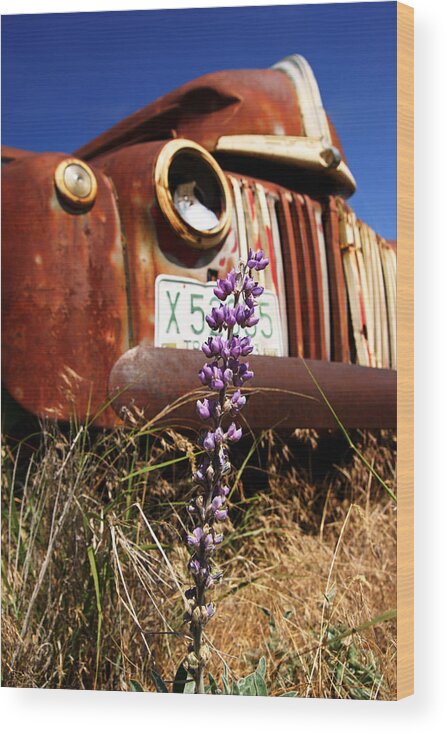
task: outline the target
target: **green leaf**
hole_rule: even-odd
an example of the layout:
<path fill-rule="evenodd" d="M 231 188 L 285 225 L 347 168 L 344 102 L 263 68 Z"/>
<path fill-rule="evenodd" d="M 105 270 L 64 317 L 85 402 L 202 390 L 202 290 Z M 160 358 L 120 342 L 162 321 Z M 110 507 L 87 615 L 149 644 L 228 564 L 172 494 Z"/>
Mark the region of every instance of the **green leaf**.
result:
<path fill-rule="evenodd" d="M 208 673 L 209 683 L 210 683 L 209 690 L 210 693 L 215 695 L 219 695 L 221 692 L 218 686 L 217 682 L 211 673 Z"/>
<path fill-rule="evenodd" d="M 239 687 L 237 682 L 235 681 L 232 683 L 231 692 L 230 691 L 228 692 L 232 694 L 230 695 L 240 695 Z"/>
<path fill-rule="evenodd" d="M 176 673 L 173 684 L 173 693 L 180 693 L 185 694 L 194 693 L 195 689 L 195 684 L 192 678 L 185 668 L 182 662 Z"/>
<path fill-rule="evenodd" d="M 231 695 L 232 691 L 231 691 L 228 679 L 228 668 L 225 664 L 224 668 L 224 672 L 222 678 L 223 687 L 224 691 L 224 695 Z"/>
<path fill-rule="evenodd" d="M 267 688 L 266 683 L 263 677 L 256 672 L 254 680 L 255 680 L 256 691 L 256 695 L 261 696 L 268 696 L 268 692 Z"/>
<path fill-rule="evenodd" d="M 144 692 L 144 690 L 141 685 L 137 680 L 131 679 L 129 682 L 130 691 L 133 692 Z"/>
<path fill-rule="evenodd" d="M 165 683 L 157 671 L 151 669 L 150 673 L 153 681 L 156 688 L 157 692 L 163 693 L 167 693 L 169 692 L 167 687 Z"/>
<path fill-rule="evenodd" d="M 258 664 L 256 671 L 258 675 L 262 677 L 262 679 L 265 679 L 266 669 L 266 660 L 265 656 L 262 656 L 259 661 Z"/>
<path fill-rule="evenodd" d="M 298 697 L 298 693 L 295 691 L 289 691 L 291 692 L 287 692 L 283 694 L 282 693 L 280 697 Z"/>

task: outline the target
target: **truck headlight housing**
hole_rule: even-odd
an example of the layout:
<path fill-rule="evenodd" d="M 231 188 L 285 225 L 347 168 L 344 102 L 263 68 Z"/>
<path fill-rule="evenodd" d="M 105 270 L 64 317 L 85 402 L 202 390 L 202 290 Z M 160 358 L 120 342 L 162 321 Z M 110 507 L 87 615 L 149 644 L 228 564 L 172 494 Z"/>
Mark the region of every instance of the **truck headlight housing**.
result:
<path fill-rule="evenodd" d="M 228 183 L 222 170 L 213 157 L 200 145 L 185 139 L 177 139 L 169 142 L 162 148 L 155 163 L 154 174 L 155 191 L 158 203 L 165 218 L 176 233 L 180 237 L 191 247 L 204 250 L 214 247 L 222 242 L 228 233 L 232 216 L 232 200 Z"/>

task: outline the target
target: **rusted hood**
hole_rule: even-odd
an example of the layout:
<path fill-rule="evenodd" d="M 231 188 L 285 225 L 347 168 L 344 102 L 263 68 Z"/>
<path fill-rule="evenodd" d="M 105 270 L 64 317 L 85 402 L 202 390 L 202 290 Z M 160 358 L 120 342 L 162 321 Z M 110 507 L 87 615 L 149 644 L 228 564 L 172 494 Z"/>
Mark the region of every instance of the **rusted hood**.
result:
<path fill-rule="evenodd" d="M 119 147 L 144 141 L 177 137 L 191 138 L 213 152 L 221 136 L 248 135 L 305 136 L 302 117 L 293 84 L 287 76 L 277 69 L 256 70 L 219 71 L 202 76 L 157 100 L 124 119 L 79 149 L 75 154 L 87 160 Z M 333 143 L 341 150 L 340 143 L 330 122 Z"/>

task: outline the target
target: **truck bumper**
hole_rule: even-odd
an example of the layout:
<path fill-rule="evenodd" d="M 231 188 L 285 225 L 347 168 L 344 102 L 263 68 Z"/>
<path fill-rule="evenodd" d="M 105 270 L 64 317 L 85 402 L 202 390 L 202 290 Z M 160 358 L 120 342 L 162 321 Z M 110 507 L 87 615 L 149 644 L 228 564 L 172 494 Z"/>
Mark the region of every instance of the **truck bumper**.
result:
<path fill-rule="evenodd" d="M 157 419 L 192 427 L 199 424 L 194 403 L 199 397 L 206 394 L 206 388 L 198 387 L 197 373 L 205 361 L 203 355 L 197 351 L 137 346 L 124 353 L 115 364 L 109 377 L 109 395 L 117 415 L 124 418 L 127 411 L 143 414 L 146 420 Z M 273 427 L 277 429 L 312 428 L 323 429 L 337 427 L 336 421 L 311 378 L 302 359 L 261 356 L 252 356 L 249 361 L 256 376 L 243 391 L 250 397 L 243 417 L 251 429 L 263 429 Z M 307 365 L 345 427 L 370 429 L 395 428 L 397 423 L 397 373 L 392 370 L 377 369 L 341 363 L 306 360 Z"/>

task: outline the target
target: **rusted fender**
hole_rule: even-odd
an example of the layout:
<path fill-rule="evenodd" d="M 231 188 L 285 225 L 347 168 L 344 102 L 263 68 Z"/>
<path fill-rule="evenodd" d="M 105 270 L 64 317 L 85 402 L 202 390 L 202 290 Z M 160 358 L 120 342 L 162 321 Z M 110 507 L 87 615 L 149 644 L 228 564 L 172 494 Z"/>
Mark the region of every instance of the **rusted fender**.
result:
<path fill-rule="evenodd" d="M 60 153 L 46 153 L 22 157 L 4 167 L 2 179 L 3 209 L 2 230 L 2 379 L 10 395 L 26 410 L 37 415 L 66 421 L 74 414 L 81 420 L 99 410 L 104 402 L 111 365 L 129 348 L 128 319 L 120 220 L 112 187 L 100 170 L 93 167 L 97 182 L 97 196 L 93 206 L 86 212 L 74 212 L 64 207 L 57 195 L 54 183 L 54 173 L 58 164 L 68 157 Z M 96 425 L 109 425 L 116 421 L 115 413 L 111 409 L 100 412 Z"/>
<path fill-rule="evenodd" d="M 182 396 L 198 386 L 197 373 L 205 360 L 199 351 L 173 350 L 139 346 L 127 351 L 114 365 L 109 378 L 109 392 L 115 411 L 122 416 L 134 407 L 141 411 L 148 420 L 156 416 Z M 279 429 L 308 428 L 336 428 L 336 422 L 314 384 L 301 358 L 282 358 L 255 356 L 249 360 L 256 375 L 249 387 L 250 395 L 244 418 L 253 430 L 271 427 Z M 366 368 L 353 365 L 309 360 L 307 364 L 342 422 L 348 428 L 394 428 L 396 424 L 396 371 Z M 169 413 L 168 420 L 174 419 L 192 425 L 197 422 L 194 403 L 190 402 Z"/>

